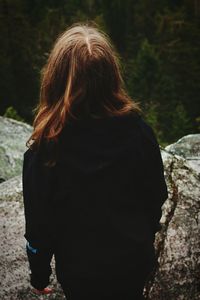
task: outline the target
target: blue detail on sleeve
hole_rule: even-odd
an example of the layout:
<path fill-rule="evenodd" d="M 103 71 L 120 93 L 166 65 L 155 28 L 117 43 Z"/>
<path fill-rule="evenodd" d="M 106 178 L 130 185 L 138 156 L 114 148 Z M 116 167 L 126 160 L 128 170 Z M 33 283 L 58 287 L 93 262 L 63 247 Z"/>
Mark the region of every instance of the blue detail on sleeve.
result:
<path fill-rule="evenodd" d="M 26 245 L 27 247 L 32 253 L 36 254 L 38 250 L 37 249 L 32 247 L 29 243 L 28 241 Z"/>

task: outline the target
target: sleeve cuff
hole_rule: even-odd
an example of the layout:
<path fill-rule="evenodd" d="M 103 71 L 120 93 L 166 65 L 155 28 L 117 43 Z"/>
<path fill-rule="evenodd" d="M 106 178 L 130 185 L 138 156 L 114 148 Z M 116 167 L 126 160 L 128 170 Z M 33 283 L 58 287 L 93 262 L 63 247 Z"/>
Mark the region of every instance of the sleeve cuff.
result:
<path fill-rule="evenodd" d="M 42 279 L 37 276 L 36 276 L 31 273 L 30 276 L 30 281 L 31 287 L 32 285 L 35 289 L 40 290 L 42 290 L 48 286 L 50 281 L 49 280 L 49 276 L 47 280 L 47 277 L 46 280 Z"/>

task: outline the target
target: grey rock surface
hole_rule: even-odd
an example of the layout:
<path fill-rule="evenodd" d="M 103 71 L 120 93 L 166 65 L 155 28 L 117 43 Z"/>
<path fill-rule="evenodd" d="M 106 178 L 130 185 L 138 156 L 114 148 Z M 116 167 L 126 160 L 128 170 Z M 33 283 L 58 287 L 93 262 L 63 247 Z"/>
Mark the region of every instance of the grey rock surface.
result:
<path fill-rule="evenodd" d="M 0 222 L 1 228 L 0 245 L 1 249 L 0 260 L 0 265 L 1 275 L 0 280 L 1 284 L 0 295 L 0 299 L 17 299 L 17 294 L 19 290 L 23 287 L 28 286 L 28 267 L 25 255 L 24 247 L 25 242 L 23 238 L 24 222 L 22 200 L 22 189 L 21 180 L 20 176 L 8 180 L 0 184 Z"/>
<path fill-rule="evenodd" d="M 23 154 L 27 149 L 25 144 L 31 134 L 32 130 L 31 126 L 22 122 L 0 116 L 0 182 L 8 179 L 21 173 Z"/>
<path fill-rule="evenodd" d="M 57 284 L 54 271 L 52 278 L 52 286 L 57 292 L 50 296 L 46 296 L 38 297 L 32 293 L 29 282 L 29 268 L 26 255 L 25 247 L 26 241 L 24 237 L 24 232 L 25 228 L 22 192 L 22 185 L 21 174 L 0 184 L 0 246 L 1 250 L 0 255 L 0 281 L 1 285 L 0 294 L 0 299 L 5 300 L 17 300 L 48 299 L 65 299 L 58 284 Z M 54 270 L 54 262 L 51 263 Z"/>
<path fill-rule="evenodd" d="M 146 294 L 148 295 L 147 299 L 166 300 L 195 300 L 200 299 L 200 174 L 189 164 L 187 160 L 178 155 L 169 153 L 165 150 L 171 148 L 169 146 L 162 151 L 162 156 L 165 169 L 165 176 L 169 192 L 169 197 L 162 207 L 163 213 L 160 222 L 162 226 L 161 231 L 156 236 L 155 244 L 159 266 L 148 283 Z M 200 138 L 200 134 L 194 141 Z M 195 154 L 198 156 L 199 154 L 196 150 Z"/>
<path fill-rule="evenodd" d="M 187 163 L 200 174 L 200 134 L 191 134 L 186 136 L 185 136 L 180 139 L 175 143 L 167 146 L 166 148 L 165 146 L 165 150 L 171 153 L 171 154 L 175 154 L 187 159 Z"/>
<path fill-rule="evenodd" d="M 165 172 L 165 176 L 169 192 L 169 197 L 163 206 L 163 214 L 161 220 L 162 229 L 156 236 L 155 245 L 159 263 L 158 267 L 153 274 L 146 286 L 145 293 L 148 300 L 196 300 L 200 299 L 200 196 L 200 176 L 198 172 L 188 161 L 187 157 L 192 157 L 188 154 L 184 156 L 181 152 L 181 148 L 176 152 L 176 144 L 168 146 L 162 150 L 162 157 L 164 162 Z M 32 294 L 29 282 L 28 265 L 25 251 L 24 226 L 24 217 L 22 191 L 21 174 L 1 183 L 0 184 L 0 244 L 1 248 L 0 259 L 0 280 L 1 284 L 0 295 L 0 299 L 10 300 L 41 299 L 65 299 L 55 277 L 55 270 L 52 277 L 52 284 L 56 292 L 52 295 L 39 297 Z M 195 135 L 194 139 L 187 140 L 191 136 L 184 137 L 190 145 L 191 152 L 195 147 L 195 157 L 199 157 L 198 147 L 191 145 L 200 139 L 200 135 Z M 19 152 L 23 153 L 23 146 L 27 138 L 27 134 L 22 135 L 18 132 L 22 145 Z M 22 131 L 27 133 L 30 129 L 25 123 Z M 10 124 L 9 120 L 1 121 L 5 124 Z M 19 122 L 21 127 L 23 127 L 23 123 Z M 21 143 L 18 139 L 17 143 Z M 54 262 L 52 264 L 54 270 Z"/>

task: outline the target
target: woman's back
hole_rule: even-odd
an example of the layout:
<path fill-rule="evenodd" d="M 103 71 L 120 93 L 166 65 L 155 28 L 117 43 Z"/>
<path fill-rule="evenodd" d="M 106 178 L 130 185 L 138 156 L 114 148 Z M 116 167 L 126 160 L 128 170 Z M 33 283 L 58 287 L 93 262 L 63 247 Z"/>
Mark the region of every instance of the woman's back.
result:
<path fill-rule="evenodd" d="M 66 278 L 76 278 L 78 273 L 79 278 L 129 278 L 134 269 L 141 268 L 141 256 L 144 268 L 150 270 L 155 263 L 153 244 L 155 231 L 159 229 L 159 220 L 161 216 L 161 206 L 167 196 L 167 192 L 164 177 L 159 177 L 162 172 L 162 165 L 159 147 L 151 129 L 140 116 L 131 113 L 122 117 L 108 118 L 104 120 L 91 119 L 72 124 L 64 129 L 59 139 L 59 152 L 57 164 L 49 175 L 45 177 L 43 172 L 38 173 L 34 186 L 32 182 L 26 189 L 39 191 L 38 186 L 42 186 L 40 193 L 41 198 L 37 194 L 37 199 L 40 204 L 41 222 L 47 224 L 46 232 L 40 232 L 46 237 L 51 236 L 55 247 L 55 255 L 57 263 L 58 277 L 62 281 Z M 46 157 L 47 152 L 43 151 L 40 159 Z M 37 220 L 40 225 L 40 219 L 37 215 Z M 149 160 L 154 156 L 154 161 Z"/>
<path fill-rule="evenodd" d="M 126 93 L 121 75 L 117 56 L 106 36 L 95 28 L 78 25 L 71 28 L 58 38 L 43 71 L 39 107 L 33 124 L 34 130 L 27 143 L 31 147 L 24 153 L 23 176 L 23 189 L 26 224 L 25 237 L 28 241 L 27 250 L 31 271 L 31 283 L 36 289 L 41 289 L 48 285 L 51 272 L 50 262 L 53 254 L 55 255 L 57 277 L 65 292 L 68 283 L 73 291 L 73 300 L 86 299 L 91 280 L 97 280 L 90 297 L 97 299 L 95 292 L 99 280 L 107 280 L 112 286 L 102 293 L 99 299 L 112 299 L 110 295 L 117 295 L 117 286 L 113 292 L 112 280 L 121 280 L 125 283 L 135 281 L 135 288 L 120 284 L 121 293 L 126 290 L 128 297 L 123 299 L 140 298 L 146 277 L 154 267 L 156 262 L 153 244 L 155 235 L 158 230 L 162 204 L 167 197 L 167 193 L 162 160 L 158 143 L 150 126 L 143 120 L 139 106 Z M 85 281 L 85 292 L 81 291 L 84 285 L 77 279 Z"/>

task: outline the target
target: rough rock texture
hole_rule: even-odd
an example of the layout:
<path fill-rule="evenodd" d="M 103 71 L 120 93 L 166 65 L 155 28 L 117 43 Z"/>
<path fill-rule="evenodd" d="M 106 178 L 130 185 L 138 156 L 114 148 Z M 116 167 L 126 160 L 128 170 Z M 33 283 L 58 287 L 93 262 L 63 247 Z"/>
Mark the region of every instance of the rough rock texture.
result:
<path fill-rule="evenodd" d="M 0 246 L 1 250 L 0 255 L 0 280 L 1 284 L 0 295 L 0 299 L 5 300 L 17 300 L 38 299 L 39 297 L 32 294 L 29 283 L 29 268 L 25 250 L 24 227 L 24 223 L 22 189 L 21 174 L 0 184 L 0 229 L 1 227 L 0 236 Z M 57 292 L 50 296 L 42 296 L 42 299 L 65 299 L 55 279 L 55 272 L 52 277 L 52 285 Z M 54 265 L 53 261 L 52 265 Z"/>
<path fill-rule="evenodd" d="M 190 135 L 184 136 L 183 138 L 179 139 L 176 143 L 169 145 L 164 149 L 172 154 L 175 154 L 187 159 L 188 164 L 193 168 L 199 173 L 200 173 L 200 134 L 192 134 Z"/>
<path fill-rule="evenodd" d="M 23 237 L 24 223 L 22 201 L 22 193 L 21 176 L 17 176 L 4 182 L 0 184 L 0 211 L 1 233 L 0 241 L 1 253 L 0 264 L 1 274 L 0 283 L 1 281 L 0 299 L 15 299 L 15 296 L 19 290 L 23 287 L 28 286 L 28 266 L 26 260 L 24 248 L 25 244 Z"/>
<path fill-rule="evenodd" d="M 178 141 L 178 145 L 174 144 L 166 147 L 162 152 L 162 156 L 165 168 L 165 175 L 169 192 L 168 200 L 163 204 L 163 214 L 161 219 L 162 229 L 157 235 L 155 243 L 159 264 L 159 266 L 147 286 L 146 294 L 148 295 L 147 299 L 166 300 L 195 300 L 200 299 L 200 176 L 198 172 L 198 168 L 185 159 L 179 156 L 180 154 L 186 157 L 193 153 L 196 158 L 200 156 L 199 147 L 200 135 L 187 136 Z M 182 150 L 180 146 L 180 140 L 183 146 Z M 167 152 L 170 148 L 171 153 Z M 186 151 L 183 151 L 185 145 Z M 194 148 L 192 144 L 194 141 Z"/>
<path fill-rule="evenodd" d="M 155 244 L 159 262 L 159 266 L 148 283 L 145 290 L 146 298 L 152 300 L 195 300 L 200 299 L 200 199 L 200 191 L 199 186 L 200 176 L 197 169 L 193 166 L 187 158 L 195 157 L 195 162 L 200 154 L 197 141 L 200 141 L 200 135 L 189 135 L 178 141 L 178 146 L 175 144 L 168 146 L 162 150 L 162 155 L 165 168 L 165 174 L 169 192 L 169 197 L 163 206 L 163 215 L 161 221 L 162 227 L 161 231 L 157 234 Z M 21 175 L 12 178 L 0 184 L 0 224 L 1 228 L 0 243 L 1 248 L 0 257 L 0 280 L 1 284 L 0 295 L 0 299 L 10 300 L 45 299 L 65 299 L 55 278 L 55 272 L 52 277 L 52 285 L 56 291 L 53 295 L 39 297 L 32 294 L 28 280 L 28 265 L 25 251 L 24 226 Z M 13 140 L 20 138 L 22 145 L 18 154 L 21 158 L 24 151 L 23 146 L 27 138 L 26 134 L 21 134 L 20 129 L 24 133 L 27 129 L 31 131 L 31 127 L 21 123 L 17 122 L 19 126 L 16 132 L 16 136 L 12 133 Z M 0 124 L 7 124 L 8 127 L 13 125 L 16 121 L 4 120 L 1 117 Z M 180 147 L 180 141 L 185 142 Z M 183 152 L 179 149 L 188 149 Z M 194 154 L 193 149 L 197 149 Z"/>
<path fill-rule="evenodd" d="M 30 135 L 32 131 L 32 127 L 29 125 L 9 118 L 1 117 L 0 115 L 0 182 L 8 179 L 21 173 L 23 153 L 27 148 L 25 144 Z"/>
<path fill-rule="evenodd" d="M 21 178 L 23 154 L 27 148 L 25 144 L 32 131 L 32 127 L 30 125 L 8 118 L 0 117 L 0 199 L 0 274 L 0 281 L 1 285 L 0 294 L 0 299 L 4 300 L 51 299 L 65 299 L 58 284 L 57 284 L 54 271 L 52 277 L 52 285 L 57 292 L 55 294 L 47 296 L 37 296 L 32 293 L 29 283 L 29 269 L 25 249 L 24 228 L 24 217 L 22 191 L 22 176 Z M 54 262 L 51 263 L 54 267 Z M 19 174 L 18 177 L 14 175 Z"/>

